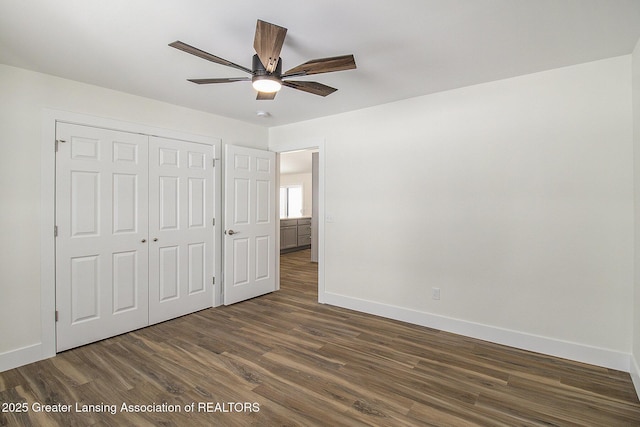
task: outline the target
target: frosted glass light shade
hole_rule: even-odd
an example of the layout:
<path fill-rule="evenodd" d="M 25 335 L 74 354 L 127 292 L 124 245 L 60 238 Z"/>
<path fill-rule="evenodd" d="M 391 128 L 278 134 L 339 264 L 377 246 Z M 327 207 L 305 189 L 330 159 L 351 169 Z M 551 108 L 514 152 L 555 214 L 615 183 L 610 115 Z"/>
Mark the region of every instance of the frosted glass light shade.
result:
<path fill-rule="evenodd" d="M 255 77 L 252 82 L 254 89 L 260 92 L 267 93 L 272 93 L 276 92 L 280 90 L 282 86 L 281 82 L 277 79 L 270 76 L 261 76 L 259 77 Z"/>

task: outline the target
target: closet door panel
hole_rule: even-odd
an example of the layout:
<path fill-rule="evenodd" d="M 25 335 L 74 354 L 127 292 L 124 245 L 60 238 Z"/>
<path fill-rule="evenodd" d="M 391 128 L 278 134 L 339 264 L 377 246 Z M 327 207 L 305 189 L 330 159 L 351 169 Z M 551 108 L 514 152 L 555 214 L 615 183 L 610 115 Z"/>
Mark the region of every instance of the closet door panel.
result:
<path fill-rule="evenodd" d="M 59 141 L 56 159 L 56 308 L 58 312 L 57 332 L 57 351 L 62 351 L 148 325 L 148 191 L 147 136 L 77 125 L 58 123 L 55 135 Z"/>
<path fill-rule="evenodd" d="M 149 315 L 150 323 L 156 323 L 213 306 L 213 237 L 214 199 L 213 147 L 201 144 L 156 137 L 151 137 L 149 159 L 150 218 L 149 227 L 150 238 Z"/>

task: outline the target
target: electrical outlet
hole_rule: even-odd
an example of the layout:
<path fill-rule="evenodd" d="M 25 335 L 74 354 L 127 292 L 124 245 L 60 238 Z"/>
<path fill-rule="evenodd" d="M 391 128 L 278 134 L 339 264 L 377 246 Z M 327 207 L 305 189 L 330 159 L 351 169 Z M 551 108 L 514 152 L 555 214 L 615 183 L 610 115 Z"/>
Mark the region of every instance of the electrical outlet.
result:
<path fill-rule="evenodd" d="M 435 300 L 440 300 L 440 288 L 434 287 L 432 289 L 432 299 Z"/>

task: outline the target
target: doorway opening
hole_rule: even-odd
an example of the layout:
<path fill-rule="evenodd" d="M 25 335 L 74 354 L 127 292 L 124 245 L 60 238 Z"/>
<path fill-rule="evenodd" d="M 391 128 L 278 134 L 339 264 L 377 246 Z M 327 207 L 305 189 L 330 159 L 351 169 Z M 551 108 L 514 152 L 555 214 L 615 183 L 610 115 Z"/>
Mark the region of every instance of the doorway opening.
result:
<path fill-rule="evenodd" d="M 323 253 L 323 224 L 322 217 L 323 192 L 321 164 L 322 147 L 309 147 L 279 151 L 278 162 L 278 191 L 279 219 L 278 223 L 279 233 L 278 257 L 279 283 L 288 291 L 294 288 L 321 303 L 323 299 L 322 273 Z"/>

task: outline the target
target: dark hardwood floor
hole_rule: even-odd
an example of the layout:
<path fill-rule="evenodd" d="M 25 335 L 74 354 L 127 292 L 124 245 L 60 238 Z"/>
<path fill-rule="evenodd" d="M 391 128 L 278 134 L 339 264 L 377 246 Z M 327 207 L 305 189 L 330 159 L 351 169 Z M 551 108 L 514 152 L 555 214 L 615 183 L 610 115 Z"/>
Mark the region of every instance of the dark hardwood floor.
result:
<path fill-rule="evenodd" d="M 379 426 L 539 426 L 640 426 L 640 405 L 628 374 L 524 351 L 342 309 L 317 304 L 317 269 L 309 260 L 309 250 L 282 256 L 282 289 L 278 292 L 231 306 L 207 310 L 59 354 L 54 358 L 0 373 L 0 401 L 7 412 L 0 412 L 0 425 L 23 426 L 250 426 L 356 426 L 360 425 Z M 28 412 L 16 412 L 25 402 Z"/>

